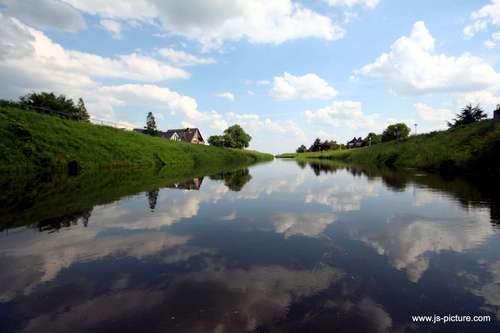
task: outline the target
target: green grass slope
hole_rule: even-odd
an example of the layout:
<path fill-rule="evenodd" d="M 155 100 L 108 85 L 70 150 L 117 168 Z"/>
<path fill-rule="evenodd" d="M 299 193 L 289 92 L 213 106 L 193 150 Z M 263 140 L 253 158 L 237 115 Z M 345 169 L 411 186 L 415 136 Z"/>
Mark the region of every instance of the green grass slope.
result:
<path fill-rule="evenodd" d="M 395 141 L 362 148 L 348 150 L 319 152 L 315 153 L 288 154 L 280 155 L 280 157 L 303 159 L 315 158 L 336 160 L 363 165 L 371 165 L 421 169 L 432 171 L 459 173 L 496 174 L 500 173 L 500 126 L 491 120 L 486 120 L 448 130 L 413 136 L 399 142 Z"/>
<path fill-rule="evenodd" d="M 19 172 L 43 170 L 60 171 L 66 170 L 69 161 L 76 161 L 85 170 L 120 168 L 146 168 L 156 167 L 179 168 L 184 170 L 197 169 L 207 166 L 212 170 L 238 164 L 246 164 L 273 159 L 272 155 L 258 152 L 228 149 L 171 141 L 142 134 L 110 127 L 72 121 L 18 109 L 0 107 L 0 172 Z"/>

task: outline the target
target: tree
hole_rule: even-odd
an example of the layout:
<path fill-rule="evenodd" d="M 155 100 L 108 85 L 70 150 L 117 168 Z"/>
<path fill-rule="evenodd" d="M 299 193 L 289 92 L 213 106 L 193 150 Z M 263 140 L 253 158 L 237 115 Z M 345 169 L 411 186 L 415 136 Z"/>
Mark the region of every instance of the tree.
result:
<path fill-rule="evenodd" d="M 88 122 L 90 118 L 84 104 L 83 100 L 80 98 L 76 106 L 73 100 L 63 95 L 56 96 L 53 92 L 41 92 L 39 93 L 31 93 L 24 96 L 20 97 L 19 102 L 20 107 L 28 109 L 34 109 L 35 111 L 61 117 L 62 118 Z"/>
<path fill-rule="evenodd" d="M 363 139 L 365 147 L 366 146 L 373 145 L 380 143 L 382 140 L 382 136 L 372 132 L 371 132 Z"/>
<path fill-rule="evenodd" d="M 479 105 L 476 105 L 474 108 L 471 104 L 467 104 L 461 111 L 453 121 L 453 123 L 449 122 L 448 123 L 449 128 L 454 128 L 458 126 L 469 124 L 476 122 L 482 119 L 487 117 L 486 113 L 481 109 Z"/>
<path fill-rule="evenodd" d="M 296 152 L 299 153 L 303 153 L 307 151 L 307 147 L 306 149 L 305 145 L 302 145 L 298 148 L 297 148 Z"/>
<path fill-rule="evenodd" d="M 322 144 L 320 139 L 318 138 L 317 137 L 311 146 L 310 145 L 309 151 L 313 152 L 317 152 L 321 150 L 321 148 Z"/>
<path fill-rule="evenodd" d="M 235 124 L 236 125 L 231 126 L 224 131 L 224 137 L 223 135 L 224 142 L 224 146 L 226 147 L 242 149 L 248 147 L 251 140 L 251 136 L 244 131 L 239 125 Z"/>
<path fill-rule="evenodd" d="M 158 134 L 158 130 L 156 124 L 155 118 L 152 112 L 148 112 L 147 117 L 146 125 L 144 128 L 144 134 L 147 134 L 153 136 L 157 136 Z"/>
<path fill-rule="evenodd" d="M 402 123 L 396 123 L 398 124 L 393 124 L 388 126 L 384 131 L 381 138 L 383 142 L 395 140 L 398 140 L 409 137 L 410 129 L 406 124 Z"/>
<path fill-rule="evenodd" d="M 80 98 L 78 99 L 77 110 L 77 115 L 78 120 L 86 122 L 90 122 L 90 117 L 85 106 L 84 102 L 82 98 Z"/>
<path fill-rule="evenodd" d="M 213 146 L 222 147 L 224 147 L 224 137 L 219 135 L 213 135 L 208 138 L 208 143 Z"/>
<path fill-rule="evenodd" d="M 339 149 L 339 146 L 336 141 L 330 140 L 332 141 L 325 140 L 321 145 L 321 149 L 322 151 L 331 150 L 335 150 Z"/>

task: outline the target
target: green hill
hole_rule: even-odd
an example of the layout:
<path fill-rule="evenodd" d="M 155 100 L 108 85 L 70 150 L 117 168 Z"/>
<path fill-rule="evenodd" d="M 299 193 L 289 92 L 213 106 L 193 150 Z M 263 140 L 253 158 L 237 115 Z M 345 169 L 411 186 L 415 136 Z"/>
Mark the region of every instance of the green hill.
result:
<path fill-rule="evenodd" d="M 125 130 L 68 120 L 15 108 L 0 107 L 0 173 L 39 171 L 37 170 L 66 171 L 69 162 L 74 161 L 85 171 L 90 170 L 122 168 L 162 168 L 182 170 L 183 174 L 187 170 L 200 170 L 204 169 L 212 171 L 238 165 L 242 165 L 272 159 L 272 155 L 257 152 L 222 148 L 171 141 Z"/>
<path fill-rule="evenodd" d="M 400 141 L 394 141 L 357 149 L 302 153 L 298 154 L 282 154 L 277 157 L 288 158 L 307 159 L 311 158 L 330 159 L 363 165 L 371 165 L 421 169 L 449 173 L 459 173 L 496 174 L 500 173 L 500 126 L 491 120 L 485 120 L 444 131 L 439 131 L 410 137 Z"/>

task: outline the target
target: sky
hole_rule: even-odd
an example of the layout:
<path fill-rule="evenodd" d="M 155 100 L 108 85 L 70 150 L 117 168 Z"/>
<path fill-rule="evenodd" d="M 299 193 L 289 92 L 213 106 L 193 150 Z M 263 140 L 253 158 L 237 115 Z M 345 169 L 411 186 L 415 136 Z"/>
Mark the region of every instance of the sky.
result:
<path fill-rule="evenodd" d="M 344 143 L 354 137 L 365 136 L 369 132 L 381 132 L 390 123 L 403 122 L 420 133 L 446 128 L 446 124 L 466 103 L 480 104 L 490 117 L 500 98 L 500 0 L 432 0 L 409 1 L 379 0 L 91 0 L 0 0 L 0 98 L 13 99 L 33 91 L 51 91 L 74 98 L 82 97 L 94 122 L 105 121 L 127 128 L 144 127 L 148 111 L 155 115 L 159 129 L 199 127 L 205 138 L 221 132 L 230 125 L 239 124 L 253 137 L 250 148 L 274 153 L 292 151 L 302 144 L 309 146 L 316 137 Z"/>

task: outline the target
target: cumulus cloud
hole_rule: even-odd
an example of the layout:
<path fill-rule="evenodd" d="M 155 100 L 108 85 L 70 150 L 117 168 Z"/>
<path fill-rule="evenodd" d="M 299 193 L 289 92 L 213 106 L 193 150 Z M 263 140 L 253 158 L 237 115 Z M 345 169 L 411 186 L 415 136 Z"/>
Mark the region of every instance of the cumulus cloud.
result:
<path fill-rule="evenodd" d="M 216 61 L 212 58 L 207 58 L 199 57 L 189 53 L 183 51 L 177 50 L 170 48 L 163 48 L 159 50 L 159 54 L 167 59 L 172 63 L 179 66 L 190 66 L 197 65 L 214 64 Z"/>
<path fill-rule="evenodd" d="M 306 74 L 302 76 L 295 76 L 286 72 L 281 76 L 274 77 L 272 89 L 269 91 L 269 95 L 275 99 L 280 100 L 305 99 L 330 99 L 336 96 L 338 92 L 323 79 L 313 73 Z"/>
<path fill-rule="evenodd" d="M 235 100 L 235 95 L 229 92 L 220 92 L 222 93 L 217 93 L 216 96 L 222 98 L 226 99 L 232 102 L 236 101 Z"/>
<path fill-rule="evenodd" d="M 500 84 L 500 76 L 495 69 L 482 59 L 466 54 L 456 57 L 436 53 L 434 39 L 422 21 L 418 21 L 414 25 L 409 36 L 403 36 L 393 43 L 389 52 L 383 53 L 373 62 L 356 71 L 356 74 L 374 78 L 389 82 L 396 92 L 404 94 L 422 94 L 440 92 L 457 92 L 474 91 Z"/>
<path fill-rule="evenodd" d="M 0 35 L 10 38 L 1 42 L 11 46 L 1 52 L 0 66 L 14 68 L 21 73 L 34 70 L 45 71 L 47 76 L 47 80 L 61 78 L 63 84 L 75 84 L 78 80 L 68 80 L 67 76 L 76 76 L 82 81 L 90 82 L 91 78 L 100 77 L 128 79 L 139 81 L 159 81 L 174 78 L 186 78 L 190 75 L 183 70 L 170 66 L 150 57 L 135 53 L 120 55 L 114 58 L 103 57 L 99 55 L 66 49 L 54 42 L 43 33 L 27 26 L 15 19 L 0 13 Z M 18 47 L 25 52 L 21 54 L 14 50 Z"/>
<path fill-rule="evenodd" d="M 150 22 L 158 19 L 166 32 L 198 41 L 207 50 L 219 48 L 227 41 L 247 40 L 252 43 L 265 43 L 280 44 L 289 40 L 311 37 L 327 40 L 335 40 L 344 37 L 344 30 L 329 18 L 290 0 L 275 0 L 271 2 L 266 0 L 247 1 L 243 0 L 222 0 L 209 3 L 203 0 L 189 0 L 180 2 L 176 0 L 161 1 L 157 0 L 143 0 L 131 2 L 121 1 L 87 0 L 64 0 L 76 8 L 89 14 L 104 17 L 136 20 L 142 22 Z"/>
<path fill-rule="evenodd" d="M 107 19 L 103 19 L 100 21 L 100 25 L 107 31 L 111 34 L 114 39 L 120 39 L 123 37 L 122 34 L 122 25 L 120 22 L 113 20 Z"/>
<path fill-rule="evenodd" d="M 500 0 L 491 0 L 489 4 L 485 5 L 476 11 L 472 12 L 471 17 L 472 22 L 464 28 L 463 32 L 465 36 L 469 38 L 474 36 L 478 33 L 487 30 L 489 26 L 500 27 Z"/>
<path fill-rule="evenodd" d="M 371 9 L 375 8 L 378 4 L 380 0 L 324 0 L 327 4 L 333 7 L 336 6 L 352 7 L 357 6 L 363 6 Z"/>
<path fill-rule="evenodd" d="M 67 4 L 56 0 L 25 0 L 21 1 L 11 0 L 0 0 L 0 4 L 5 6 L 4 14 L 18 18 L 28 24 L 41 28 L 50 28 L 68 32 L 78 32 L 86 27 L 85 21 L 79 11 Z"/>
<path fill-rule="evenodd" d="M 479 246 L 495 233 L 490 223 L 489 211 L 482 209 L 476 209 L 469 212 L 460 211 L 455 214 L 450 214 L 445 218 L 437 218 L 408 215 L 396 215 L 391 218 L 384 225 L 379 225 L 374 229 L 362 231 L 359 239 L 375 248 L 379 254 L 388 257 L 393 267 L 397 269 L 406 271 L 409 280 L 416 283 L 428 268 L 432 253 L 439 253 L 443 251 L 452 251 L 461 253 Z M 433 195 L 435 201 L 437 196 Z"/>
<path fill-rule="evenodd" d="M 362 106 L 361 102 L 353 101 L 336 101 L 328 106 L 314 111 L 310 110 L 306 110 L 304 113 L 305 117 L 308 121 L 335 127 L 345 127 L 353 129 L 379 127 L 377 120 L 379 116 L 375 114 L 371 115 L 365 115 L 362 111 Z"/>
<path fill-rule="evenodd" d="M 335 214 L 329 213 L 303 214 L 284 213 L 277 213 L 272 216 L 272 222 L 276 232 L 284 235 L 285 239 L 296 235 L 301 235 L 311 237 L 319 236 L 326 228 L 331 223 L 335 222 L 336 218 Z"/>
<path fill-rule="evenodd" d="M 480 91 L 472 92 L 464 94 L 457 97 L 455 101 L 458 109 L 468 104 L 479 105 L 483 108 L 489 113 L 496 108 L 496 105 L 500 104 L 500 95 L 496 95 L 493 91 L 484 90 Z"/>
<path fill-rule="evenodd" d="M 453 112 L 448 109 L 440 109 L 434 108 L 426 104 L 422 103 L 415 103 L 414 106 L 416 111 L 419 118 L 426 121 L 437 122 L 442 122 L 443 124 L 447 121 L 450 121 L 454 116 Z"/>

